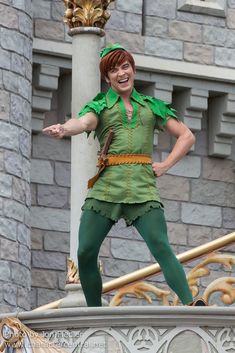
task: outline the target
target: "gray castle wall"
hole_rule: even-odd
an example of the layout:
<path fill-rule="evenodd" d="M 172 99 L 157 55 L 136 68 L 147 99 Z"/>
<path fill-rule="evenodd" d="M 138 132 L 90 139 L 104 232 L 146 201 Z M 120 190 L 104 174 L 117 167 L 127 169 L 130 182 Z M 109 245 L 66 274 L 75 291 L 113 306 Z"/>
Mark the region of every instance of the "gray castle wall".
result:
<path fill-rule="evenodd" d="M 173 0 L 169 1 L 149 0 L 145 1 L 144 14 L 142 1 L 128 1 L 118 0 L 110 6 L 112 15 L 106 27 L 106 42 L 119 41 L 128 49 L 135 53 L 202 64 L 216 65 L 233 68 L 235 61 L 228 59 L 235 54 L 233 47 L 235 39 L 235 4 L 232 0 L 228 2 L 226 17 L 217 17 L 204 14 L 198 14 L 176 11 L 177 1 Z M 214 239 L 233 230 L 235 226 L 234 155 L 226 159 L 212 158 L 208 157 L 207 115 L 205 115 L 202 123 L 203 129 L 196 133 L 197 140 L 195 150 L 188 155 L 185 160 L 157 181 L 165 208 L 170 240 L 176 252 L 179 253 Z M 33 170 L 32 189 L 34 214 L 33 221 L 36 225 L 32 230 L 32 306 L 34 307 L 55 299 L 63 295 L 64 281 L 66 271 L 65 262 L 69 252 L 69 232 L 64 230 L 69 227 L 69 184 L 70 140 L 56 141 L 40 136 L 33 136 Z M 154 262 L 144 243 L 134 228 L 126 228 L 124 222 L 120 221 L 110 232 L 101 249 L 101 260 L 103 264 L 104 280 L 111 279 Z M 62 2 L 42 1 L 34 1 L 34 37 L 58 41 L 72 41 L 62 20 L 64 6 Z M 172 142 L 169 137 L 160 133 L 155 157 L 161 160 L 171 150 Z M 45 125 L 56 122 L 58 114 L 55 93 L 53 112 L 46 114 Z M 214 266 L 210 279 L 202 279 L 202 287 L 206 286 L 212 278 L 225 274 L 221 266 Z M 41 211 L 44 216 L 46 212 L 42 230 L 36 223 Z M 159 276 L 153 280 L 161 287 L 166 288 L 163 278 Z M 63 217 L 63 231 L 60 231 L 57 219 Z M 127 298 L 125 303 L 138 304 L 143 302 Z M 193 264 L 186 266 L 187 272 Z"/>
<path fill-rule="evenodd" d="M 106 27 L 106 42 L 118 41 L 134 53 L 206 65 L 234 68 L 235 16 L 235 1 L 228 1 L 226 7 L 226 17 L 222 17 L 177 11 L 178 0 L 146 0 L 144 8 L 142 0 L 130 1 L 117 0 L 110 7 L 112 16 Z M 158 180 L 158 185 L 165 209 L 170 241 L 176 252 L 179 253 L 233 231 L 235 227 L 235 209 L 234 174 L 235 144 L 233 144 L 233 154 L 225 159 L 208 156 L 208 116 L 204 113 L 201 131 L 195 132 L 197 140 L 195 148 L 183 161 Z M 66 259 L 69 253 L 70 139 L 53 140 L 39 134 L 32 134 L 31 170 L 31 190 L 32 206 L 31 210 L 32 270 L 32 279 L 31 302 L 32 308 L 62 297 L 65 282 L 66 268 Z M 111 231 L 102 246 L 100 259 L 103 263 L 104 281 L 153 263 L 153 260 L 141 238 L 132 227 L 126 228 L 121 220 Z M 63 1 L 33 0 L 34 38 L 70 43 L 71 39 L 67 34 L 67 28 L 62 21 L 64 6 Z M 160 132 L 155 150 L 156 160 L 162 160 L 172 147 L 172 140 L 166 135 Z M 51 111 L 45 114 L 45 126 L 56 122 L 59 115 L 57 93 L 54 91 Z M 213 265 L 210 277 L 201 280 L 201 290 L 213 279 L 223 275 L 232 275 L 219 265 Z M 150 280 L 162 288 L 167 288 L 162 275 Z M 125 304 L 140 304 L 144 302 L 126 298 Z M 2 241 L 12 241 L 18 246 L 16 235 L 13 240 L 3 236 L 0 243 L 2 248 Z M 3 151 L 1 146 L 0 157 L 0 169 L 4 166 Z M 0 214 L 4 208 L 5 196 L 0 199 Z M 11 263 L 3 258 L 3 263 L 9 270 Z M 187 272 L 196 263 L 186 266 Z M 12 303 L 12 307 L 17 306 L 16 299 Z M 0 276 L 7 272 L 0 270 Z M 3 24 L 2 31 L 7 26 Z M 10 52 L 3 47 L 4 52 Z M 235 251 L 230 247 L 229 252 Z M 10 66 L 6 69 L 10 72 Z"/>
<path fill-rule="evenodd" d="M 31 90 L 32 68 L 32 13 L 31 0 L 9 0 L 0 2 L 0 119 L 0 312 L 6 312 L 11 311 L 17 307 L 21 310 L 30 310 L 30 303 L 29 299 L 31 284 L 30 219 L 30 169 L 31 147 Z"/>

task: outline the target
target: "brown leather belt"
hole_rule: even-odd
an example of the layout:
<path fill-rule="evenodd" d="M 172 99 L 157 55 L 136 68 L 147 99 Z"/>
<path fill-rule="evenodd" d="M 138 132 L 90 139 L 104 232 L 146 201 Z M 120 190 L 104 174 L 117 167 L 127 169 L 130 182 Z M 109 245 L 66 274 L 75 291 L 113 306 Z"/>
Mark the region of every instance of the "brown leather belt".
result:
<path fill-rule="evenodd" d="M 88 188 L 90 188 L 94 185 L 102 171 L 108 166 L 111 166 L 125 164 L 152 164 L 152 160 L 150 156 L 145 154 L 121 154 L 119 155 L 106 155 L 108 156 L 104 159 L 100 158 L 98 160 L 97 167 L 99 167 L 98 173 L 92 178 L 88 180 Z"/>
<path fill-rule="evenodd" d="M 104 162 L 106 166 L 118 165 L 123 164 L 152 164 L 152 160 L 150 156 L 149 155 L 141 154 L 122 154 L 118 155 L 107 155 L 107 159 L 105 159 L 105 161 L 99 159 L 98 162 L 97 166 L 100 167 Z"/>

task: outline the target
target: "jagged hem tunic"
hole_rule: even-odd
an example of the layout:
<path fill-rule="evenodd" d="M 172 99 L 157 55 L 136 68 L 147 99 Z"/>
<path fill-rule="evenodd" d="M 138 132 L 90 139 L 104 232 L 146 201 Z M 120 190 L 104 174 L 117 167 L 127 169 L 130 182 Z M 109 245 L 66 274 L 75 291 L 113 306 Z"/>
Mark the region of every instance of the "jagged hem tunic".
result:
<path fill-rule="evenodd" d="M 110 129 L 113 129 L 114 135 L 112 142 L 109 148 L 108 155 L 127 154 L 146 154 L 152 156 L 153 148 L 154 129 L 163 130 L 166 123 L 169 118 L 176 118 L 175 110 L 170 107 L 168 103 L 149 96 L 143 95 L 133 89 L 130 99 L 133 107 L 132 119 L 129 122 L 123 100 L 119 95 L 110 88 L 106 93 L 99 93 L 91 102 L 87 103 L 79 113 L 79 118 L 89 112 L 95 113 L 98 119 L 98 123 L 95 133 L 102 149 L 106 138 Z M 106 167 L 94 185 L 89 191 L 82 209 L 91 209 L 115 221 L 123 217 L 128 225 L 132 223 L 136 218 L 146 213 L 152 208 L 157 208 L 162 207 L 154 173 L 150 164 L 123 164 Z"/>

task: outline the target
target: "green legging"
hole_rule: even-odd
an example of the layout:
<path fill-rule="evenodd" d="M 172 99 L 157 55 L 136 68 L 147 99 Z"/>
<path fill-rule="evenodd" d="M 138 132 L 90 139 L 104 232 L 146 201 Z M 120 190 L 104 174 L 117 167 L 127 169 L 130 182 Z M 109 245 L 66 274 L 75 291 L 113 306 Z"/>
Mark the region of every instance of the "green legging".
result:
<path fill-rule="evenodd" d="M 113 225 L 113 221 L 91 210 L 84 210 L 81 219 L 79 234 L 78 264 L 81 283 L 88 306 L 101 306 L 102 282 L 100 272 L 97 265 L 97 261 L 100 247 L 107 234 Z M 166 225 L 163 209 L 156 208 L 151 210 L 144 215 L 136 219 L 133 224 L 145 241 L 150 251 L 160 266 L 168 284 L 178 296 L 183 304 L 190 304 L 193 300 L 192 295 L 189 288 L 183 268 L 173 252 L 168 241 Z"/>

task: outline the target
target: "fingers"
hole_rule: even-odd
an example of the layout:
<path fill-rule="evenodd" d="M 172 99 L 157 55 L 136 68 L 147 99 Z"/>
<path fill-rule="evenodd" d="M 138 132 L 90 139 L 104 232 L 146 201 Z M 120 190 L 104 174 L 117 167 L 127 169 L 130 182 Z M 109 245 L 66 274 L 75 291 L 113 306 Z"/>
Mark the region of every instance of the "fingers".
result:
<path fill-rule="evenodd" d="M 53 125 L 43 129 L 42 132 L 47 135 L 52 137 L 59 138 L 63 137 L 64 133 L 64 128 L 60 125 L 62 124 L 56 124 L 58 125 Z"/>
<path fill-rule="evenodd" d="M 158 176 L 158 171 L 153 168 L 153 171 L 156 177 Z"/>
<path fill-rule="evenodd" d="M 157 171 L 156 170 L 155 163 L 152 164 L 152 169 L 155 175 L 156 177 L 157 175 Z"/>
<path fill-rule="evenodd" d="M 152 164 L 152 168 L 154 173 L 156 177 L 159 177 L 163 175 L 164 173 L 165 175 L 166 170 L 163 164 L 164 163 L 159 163 L 155 162 L 153 163 Z"/>

